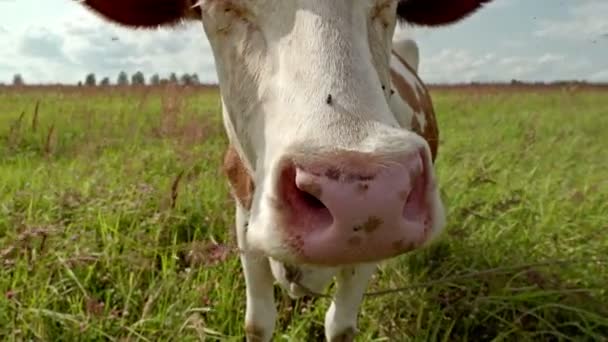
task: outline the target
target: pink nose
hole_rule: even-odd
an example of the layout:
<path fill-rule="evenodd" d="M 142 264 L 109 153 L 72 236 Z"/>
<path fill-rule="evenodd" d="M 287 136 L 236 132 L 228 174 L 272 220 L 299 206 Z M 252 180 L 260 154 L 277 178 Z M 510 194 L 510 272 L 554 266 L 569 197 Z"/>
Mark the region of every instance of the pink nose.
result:
<path fill-rule="evenodd" d="M 430 164 L 423 149 L 392 160 L 375 161 L 368 155 L 351 153 L 345 156 L 333 157 L 323 161 L 305 164 L 294 163 L 283 170 L 280 181 L 279 199 L 286 205 L 282 207 L 285 217 L 286 239 L 301 260 L 312 264 L 331 265 L 377 261 L 405 253 L 423 244 L 428 237 L 431 226 L 431 192 L 433 187 L 429 171 Z"/>

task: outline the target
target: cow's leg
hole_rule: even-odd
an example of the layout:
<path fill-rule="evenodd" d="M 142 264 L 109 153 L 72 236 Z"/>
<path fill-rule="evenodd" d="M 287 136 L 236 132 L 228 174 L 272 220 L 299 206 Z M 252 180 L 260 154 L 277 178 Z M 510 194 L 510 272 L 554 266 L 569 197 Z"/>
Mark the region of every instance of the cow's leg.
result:
<path fill-rule="evenodd" d="M 268 259 L 260 255 L 250 254 L 246 252 L 242 252 L 240 256 L 246 284 L 246 306 L 245 329 L 248 342 L 270 341 L 274 330 L 277 313 L 274 301 L 273 286 L 273 277 L 271 273 Z M 246 238 L 248 221 L 248 213 L 239 205 L 237 205 L 236 214 L 237 236 L 239 248 L 243 251 L 247 250 Z"/>
<path fill-rule="evenodd" d="M 357 319 L 361 302 L 369 281 L 376 268 L 376 264 L 362 264 L 354 267 L 347 267 L 341 270 L 337 276 L 336 283 L 336 289 L 332 303 L 325 316 L 325 332 L 327 340 L 331 342 L 339 342 L 353 341 L 356 333 Z"/>

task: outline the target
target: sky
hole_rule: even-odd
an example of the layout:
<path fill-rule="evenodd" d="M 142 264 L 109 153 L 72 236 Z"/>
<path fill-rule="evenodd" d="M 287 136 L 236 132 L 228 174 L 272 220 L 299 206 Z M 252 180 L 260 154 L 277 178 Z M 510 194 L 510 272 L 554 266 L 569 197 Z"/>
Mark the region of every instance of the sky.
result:
<path fill-rule="evenodd" d="M 434 83 L 484 81 L 508 81 L 515 79 L 527 81 L 582 80 L 597 82 L 608 82 L 608 0 L 495 0 L 492 4 L 463 21 L 453 25 L 440 28 L 401 28 L 398 33 L 414 37 L 420 48 L 420 76 L 424 81 Z M 183 73 L 197 73 L 202 82 L 213 82 L 217 80 L 212 54 L 200 23 L 191 23 L 177 28 L 148 31 L 126 29 L 106 22 L 86 10 L 72 0 L 0 0 L 0 82 L 10 82 L 15 73 L 21 73 L 26 83 L 75 83 L 84 79 L 87 73 L 94 72 L 98 78 L 108 76 L 114 82 L 121 69 L 131 74 L 141 69 L 147 77 L 156 72 L 165 78 L 170 72 Z"/>

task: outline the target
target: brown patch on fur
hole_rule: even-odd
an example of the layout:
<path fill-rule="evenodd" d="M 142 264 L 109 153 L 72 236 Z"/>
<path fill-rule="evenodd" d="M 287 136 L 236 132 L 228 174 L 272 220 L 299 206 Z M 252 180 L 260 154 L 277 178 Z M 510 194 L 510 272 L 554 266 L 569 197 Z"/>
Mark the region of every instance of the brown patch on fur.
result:
<path fill-rule="evenodd" d="M 339 180 L 341 173 L 337 168 L 330 168 L 325 172 L 325 176 L 332 180 Z"/>
<path fill-rule="evenodd" d="M 237 18 L 246 19 L 251 14 L 247 11 L 246 7 L 240 6 L 237 5 L 236 2 L 224 1 L 220 3 L 222 7 L 224 11 L 224 12 L 229 13 Z"/>
<path fill-rule="evenodd" d="M 436 158 L 438 151 L 439 135 L 439 131 L 433 106 L 430 94 L 424 85 L 421 83 L 416 85 L 417 90 L 421 98 L 422 106 L 422 112 L 424 113 L 426 122 L 422 135 L 429 144 L 431 150 L 432 158 L 433 163 Z"/>
<path fill-rule="evenodd" d="M 250 210 L 251 206 L 253 193 L 255 188 L 253 180 L 249 174 L 236 150 L 231 146 L 229 146 L 224 156 L 223 171 L 227 177 L 231 187 L 233 195 L 245 209 Z"/>
<path fill-rule="evenodd" d="M 246 337 L 248 342 L 260 342 L 264 341 L 264 331 L 260 328 L 256 326 L 247 324 L 245 327 Z"/>
<path fill-rule="evenodd" d="M 162 26 L 176 25 L 185 20 L 192 19 L 196 19 L 200 20 L 202 15 L 200 7 L 192 7 L 196 1 L 190 0 L 86 0 L 81 3 L 86 7 L 108 20 L 123 25 L 131 27 L 150 28 L 156 28 Z"/>
<path fill-rule="evenodd" d="M 385 1 L 378 3 L 372 10 L 372 19 L 375 20 L 380 19 L 382 20 L 382 24 L 384 27 L 388 27 L 389 23 L 383 15 L 385 13 L 390 9 L 392 5 L 391 1 Z"/>
<path fill-rule="evenodd" d="M 390 74 L 397 91 L 404 100 L 414 111 L 411 123 L 411 129 L 425 139 L 429 145 L 431 152 L 433 163 L 437 157 L 438 149 L 439 132 L 433 105 L 428 90 L 415 72 L 408 63 L 395 52 L 393 54 L 408 70 L 411 74 L 415 76 L 417 81 L 415 85 L 409 83 L 398 73 L 391 69 Z M 420 123 L 416 117 L 416 113 L 423 113 L 426 122 L 423 128 Z"/>
<path fill-rule="evenodd" d="M 383 220 L 378 217 L 374 216 L 370 216 L 365 223 L 353 227 L 353 231 L 358 232 L 362 230 L 363 230 L 367 233 L 371 233 L 375 231 L 383 222 Z"/>
<path fill-rule="evenodd" d="M 401 191 L 399 194 L 399 198 L 405 201 L 408 199 L 410 192 L 406 191 Z"/>
<path fill-rule="evenodd" d="M 395 86 L 398 93 L 411 108 L 415 112 L 419 112 L 423 109 L 416 95 L 414 88 L 398 73 L 392 69 L 390 71 L 392 81 Z M 402 64 L 409 66 L 408 63 L 395 53 L 393 54 L 396 55 Z"/>
<path fill-rule="evenodd" d="M 369 184 L 365 183 L 361 183 L 357 184 L 357 190 L 362 193 L 366 192 L 369 188 Z"/>

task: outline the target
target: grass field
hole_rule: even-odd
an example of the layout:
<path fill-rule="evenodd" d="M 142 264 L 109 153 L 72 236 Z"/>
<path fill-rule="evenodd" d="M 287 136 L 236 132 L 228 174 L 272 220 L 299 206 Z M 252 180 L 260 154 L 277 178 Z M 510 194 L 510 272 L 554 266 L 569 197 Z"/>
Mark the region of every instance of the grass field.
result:
<path fill-rule="evenodd" d="M 233 205 L 219 167 L 226 141 L 220 119 L 217 93 L 214 89 L 134 88 L 52 88 L 0 89 L 0 341 L 42 340 L 46 341 L 139 340 L 144 341 L 243 340 L 244 283 L 237 255 L 233 251 Z M 360 313 L 360 341 L 608 341 L 608 137 L 608 89 L 486 89 L 481 87 L 432 91 L 442 135 L 437 166 L 444 198 L 450 214 L 446 236 L 432 248 L 383 263 L 368 291 L 409 286 L 401 292 L 367 298 Z M 277 303 L 280 315 L 274 340 L 321 341 L 323 316 L 330 302 L 325 298 L 293 301 L 277 288 Z"/>

